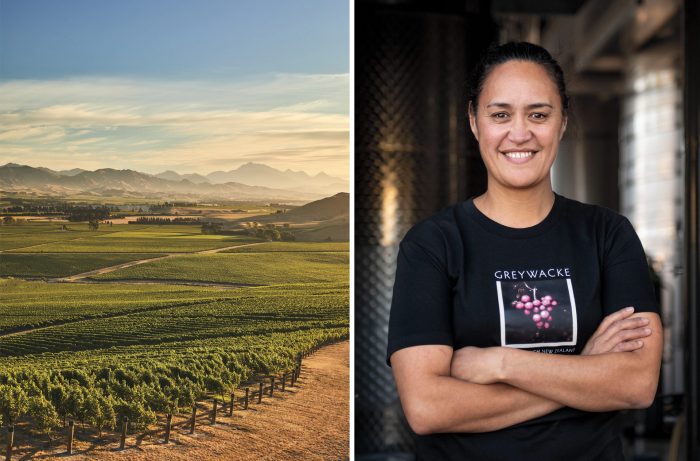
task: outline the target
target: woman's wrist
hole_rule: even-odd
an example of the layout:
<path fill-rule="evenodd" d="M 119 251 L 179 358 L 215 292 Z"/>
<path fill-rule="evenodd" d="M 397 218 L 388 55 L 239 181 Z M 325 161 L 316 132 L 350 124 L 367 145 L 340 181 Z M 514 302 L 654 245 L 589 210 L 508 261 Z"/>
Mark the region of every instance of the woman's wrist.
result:
<path fill-rule="evenodd" d="M 499 354 L 498 365 L 495 370 L 496 375 L 495 378 L 498 382 L 504 383 L 508 383 L 510 376 L 511 371 L 510 364 L 512 363 L 513 355 L 518 353 L 519 351 L 515 349 L 507 347 L 499 347 L 495 349 L 497 349 Z"/>

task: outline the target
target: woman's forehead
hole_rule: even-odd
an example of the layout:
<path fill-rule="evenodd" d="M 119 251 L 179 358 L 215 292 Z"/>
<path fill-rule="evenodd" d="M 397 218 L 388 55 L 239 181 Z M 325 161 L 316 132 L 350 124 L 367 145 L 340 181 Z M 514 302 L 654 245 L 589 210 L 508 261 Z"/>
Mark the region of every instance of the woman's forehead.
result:
<path fill-rule="evenodd" d="M 480 99 L 480 104 L 485 106 L 496 105 L 525 105 L 529 106 L 540 105 L 557 106 L 561 104 L 558 90 L 547 71 L 539 64 L 527 61 L 509 61 L 493 68 L 485 81 Z"/>

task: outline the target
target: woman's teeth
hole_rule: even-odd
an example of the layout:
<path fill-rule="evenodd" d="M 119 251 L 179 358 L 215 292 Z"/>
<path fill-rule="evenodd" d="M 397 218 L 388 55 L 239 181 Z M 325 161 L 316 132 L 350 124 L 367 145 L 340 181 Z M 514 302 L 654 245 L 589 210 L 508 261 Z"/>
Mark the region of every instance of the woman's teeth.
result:
<path fill-rule="evenodd" d="M 517 159 L 530 157 L 534 154 L 533 153 L 532 151 L 529 151 L 525 152 L 509 152 L 504 154 L 510 158 L 512 158 Z"/>

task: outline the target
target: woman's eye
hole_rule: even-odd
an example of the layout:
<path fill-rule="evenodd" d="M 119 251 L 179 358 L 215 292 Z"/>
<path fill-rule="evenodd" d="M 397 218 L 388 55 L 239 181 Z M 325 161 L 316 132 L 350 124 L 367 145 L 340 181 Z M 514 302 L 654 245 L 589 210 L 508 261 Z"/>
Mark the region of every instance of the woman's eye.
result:
<path fill-rule="evenodd" d="M 508 118 L 508 114 L 504 112 L 498 112 L 500 113 L 495 113 L 490 116 L 493 118 L 499 120 L 503 120 Z"/>
<path fill-rule="evenodd" d="M 544 120 L 547 118 L 547 114 L 543 113 L 533 113 L 532 115 L 531 113 L 531 118 L 538 121 Z"/>

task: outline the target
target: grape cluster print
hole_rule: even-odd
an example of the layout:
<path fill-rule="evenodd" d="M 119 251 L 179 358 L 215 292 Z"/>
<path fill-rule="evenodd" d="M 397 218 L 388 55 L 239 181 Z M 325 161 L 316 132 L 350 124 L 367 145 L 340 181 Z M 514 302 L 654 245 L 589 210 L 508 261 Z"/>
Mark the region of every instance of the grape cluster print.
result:
<path fill-rule="evenodd" d="M 549 295 L 542 296 L 539 300 L 537 297 L 537 288 L 530 288 L 526 283 L 526 287 L 533 292 L 532 296 L 525 294 L 520 295 L 512 302 L 512 306 L 519 310 L 525 315 L 531 318 L 538 330 L 549 329 L 553 321 L 552 313 L 556 307 L 558 303 L 556 299 Z"/>

